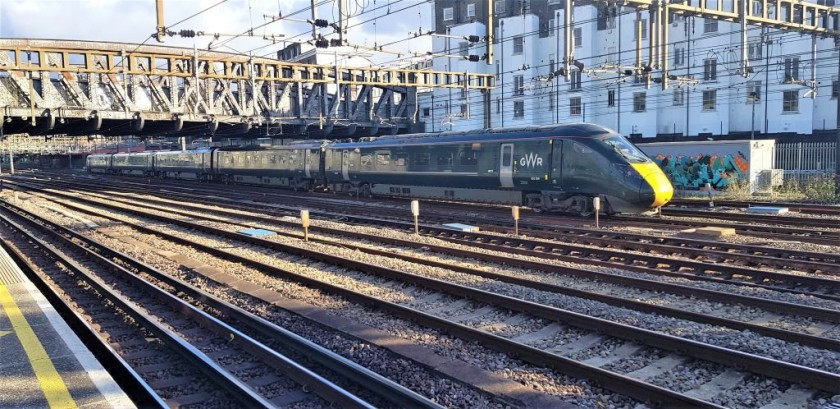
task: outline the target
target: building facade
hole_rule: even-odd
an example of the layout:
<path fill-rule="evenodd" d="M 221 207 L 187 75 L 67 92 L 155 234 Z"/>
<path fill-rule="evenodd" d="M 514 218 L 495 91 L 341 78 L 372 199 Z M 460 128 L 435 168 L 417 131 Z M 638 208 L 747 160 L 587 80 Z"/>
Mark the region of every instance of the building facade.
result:
<path fill-rule="evenodd" d="M 565 0 L 495 0 L 493 63 L 469 61 L 469 56 L 485 57 L 487 50 L 486 43 L 469 41 L 487 36 L 488 1 L 434 1 L 434 70 L 496 74 L 496 88 L 489 93 L 489 101 L 482 92 L 439 88 L 420 97 L 419 117 L 428 132 L 475 129 L 486 126 L 505 127 L 588 121 L 610 127 L 637 140 L 657 138 L 661 140 L 768 137 L 831 134 L 837 129 L 837 101 L 838 51 L 832 39 L 759 27 L 747 27 L 747 45 L 744 51 L 741 24 L 689 16 L 675 16 L 669 21 L 667 68 L 650 66 L 648 10 L 576 0 L 572 15 L 572 53 L 574 62 L 569 73 L 562 72 L 565 40 Z M 745 74 L 742 62 L 745 53 L 750 64 Z M 663 76 L 670 78 L 666 90 L 661 85 Z M 715 0 L 708 0 L 707 7 L 715 8 Z M 732 0 L 721 0 L 725 9 Z"/>

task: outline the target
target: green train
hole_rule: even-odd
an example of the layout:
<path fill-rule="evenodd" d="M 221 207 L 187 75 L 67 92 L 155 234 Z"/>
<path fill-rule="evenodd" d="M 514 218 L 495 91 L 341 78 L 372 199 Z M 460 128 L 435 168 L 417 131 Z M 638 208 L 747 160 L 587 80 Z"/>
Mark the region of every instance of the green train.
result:
<path fill-rule="evenodd" d="M 395 196 L 528 206 L 537 211 L 564 212 L 588 215 L 593 212 L 592 197 L 602 197 L 602 211 L 609 213 L 638 213 L 662 206 L 672 199 L 673 187 L 659 167 L 624 137 L 606 128 L 591 124 L 561 125 L 389 136 L 366 138 L 356 142 L 308 141 L 275 148 L 212 148 L 199 151 L 153 153 L 144 175 L 280 186 L 299 189 L 323 188 L 338 193 L 366 196 Z M 125 174 L 137 173 L 136 168 L 128 169 L 100 155 L 91 155 L 88 159 L 88 171 Z M 177 155 L 181 164 L 177 173 L 167 169 L 165 157 Z"/>

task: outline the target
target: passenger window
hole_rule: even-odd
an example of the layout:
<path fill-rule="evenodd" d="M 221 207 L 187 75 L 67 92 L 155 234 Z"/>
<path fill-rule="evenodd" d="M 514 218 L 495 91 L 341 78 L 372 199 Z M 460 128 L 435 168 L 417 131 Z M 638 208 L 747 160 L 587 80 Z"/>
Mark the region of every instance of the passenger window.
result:
<path fill-rule="evenodd" d="M 441 166 L 448 166 L 452 164 L 452 157 L 453 157 L 452 153 L 439 153 L 437 159 L 437 164 Z"/>
<path fill-rule="evenodd" d="M 430 159 L 430 154 L 428 153 L 420 153 L 415 156 L 415 165 L 421 166 L 425 166 L 429 165 Z"/>
<path fill-rule="evenodd" d="M 461 165 L 473 166 L 477 165 L 479 156 L 479 151 L 473 151 L 465 152 L 461 151 Z"/>
<path fill-rule="evenodd" d="M 506 167 L 510 167 L 512 164 L 512 146 L 503 146 L 502 149 L 502 166 Z"/>

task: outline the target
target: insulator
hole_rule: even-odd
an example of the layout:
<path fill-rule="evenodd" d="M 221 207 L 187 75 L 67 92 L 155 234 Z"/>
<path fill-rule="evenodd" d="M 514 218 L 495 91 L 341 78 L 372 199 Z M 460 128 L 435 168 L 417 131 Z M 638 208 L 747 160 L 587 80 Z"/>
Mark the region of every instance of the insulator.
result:
<path fill-rule="evenodd" d="M 481 60 L 481 58 L 477 55 L 469 55 L 464 57 L 471 62 L 477 62 Z"/>
<path fill-rule="evenodd" d="M 191 38 L 196 36 L 196 32 L 193 30 L 180 30 L 179 33 L 180 36 L 183 37 L 187 38 Z"/>
<path fill-rule="evenodd" d="M 467 38 L 469 42 L 478 42 L 480 41 L 480 37 L 476 35 L 471 35 L 467 37 Z"/>
<path fill-rule="evenodd" d="M 327 20 L 323 19 L 318 19 L 314 20 L 314 25 L 317 27 L 324 28 L 328 27 L 329 24 L 328 24 Z"/>
<path fill-rule="evenodd" d="M 337 47 L 342 45 L 342 43 L 340 39 L 330 39 L 330 46 Z"/>
<path fill-rule="evenodd" d="M 315 43 L 316 48 L 328 48 L 330 44 L 328 40 L 324 39 L 318 39 L 320 40 L 316 40 Z"/>

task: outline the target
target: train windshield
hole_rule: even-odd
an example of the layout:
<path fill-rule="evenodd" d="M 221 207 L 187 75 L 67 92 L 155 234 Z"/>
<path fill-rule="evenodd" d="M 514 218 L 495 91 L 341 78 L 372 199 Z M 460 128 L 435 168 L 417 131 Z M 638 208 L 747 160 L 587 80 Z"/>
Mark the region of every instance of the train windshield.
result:
<path fill-rule="evenodd" d="M 617 135 L 601 139 L 600 141 L 617 152 L 620 155 L 629 161 L 636 162 L 645 162 L 650 161 L 648 157 L 634 145 L 621 136 Z"/>

